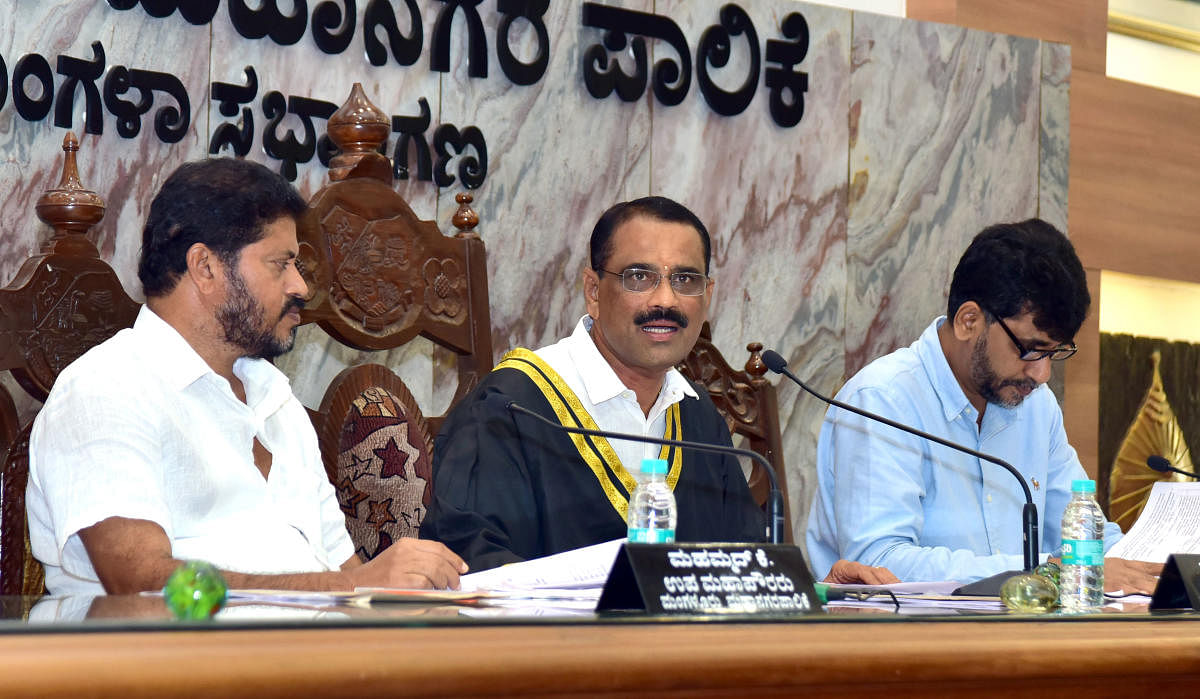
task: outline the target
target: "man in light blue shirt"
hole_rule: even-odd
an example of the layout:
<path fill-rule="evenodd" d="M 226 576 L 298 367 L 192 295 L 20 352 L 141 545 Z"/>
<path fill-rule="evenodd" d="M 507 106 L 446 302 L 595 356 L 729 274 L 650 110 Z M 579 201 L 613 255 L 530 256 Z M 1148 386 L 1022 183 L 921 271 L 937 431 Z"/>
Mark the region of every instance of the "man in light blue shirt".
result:
<path fill-rule="evenodd" d="M 947 315 L 934 320 L 915 343 L 876 360 L 855 375 L 837 395 L 843 401 L 1010 462 L 1024 475 L 1040 515 L 1042 560 L 1056 552 L 1061 542 L 1061 520 L 1073 480 L 1087 477 L 1065 434 L 1061 410 L 1047 386 L 1052 362 L 1075 354 L 1074 338 L 1091 304 L 1083 269 L 1068 239 L 1047 222 L 1032 220 L 989 227 L 977 236 L 959 262 L 951 284 Z M 807 547 L 818 576 L 840 558 L 888 568 L 903 581 L 974 580 L 1022 567 L 1022 490 L 1011 474 L 999 466 L 832 407 L 821 429 L 818 448 L 818 491 L 807 529 Z M 1106 589 L 1151 592 L 1158 566 L 1116 559 L 1106 559 Z M 1110 522 L 1105 525 L 1105 550 L 1122 537 L 1119 528 Z"/>

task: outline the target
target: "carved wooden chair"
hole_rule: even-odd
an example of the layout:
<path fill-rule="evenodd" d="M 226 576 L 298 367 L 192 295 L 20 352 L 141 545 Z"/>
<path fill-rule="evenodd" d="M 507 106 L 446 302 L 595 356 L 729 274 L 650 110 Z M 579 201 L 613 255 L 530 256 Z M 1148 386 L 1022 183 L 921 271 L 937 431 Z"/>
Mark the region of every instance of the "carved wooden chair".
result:
<path fill-rule="evenodd" d="M 389 159 L 377 152 L 392 130 L 389 117 L 370 102 L 356 82 L 346 103 L 329 120 L 328 135 L 341 152 L 330 161 L 330 183 L 312 197 L 309 210 L 299 227 L 300 265 L 312 296 L 303 315 L 304 322 L 315 322 L 340 343 L 362 350 L 391 350 L 420 335 L 457 354 L 459 382 L 452 406 L 491 370 L 493 363 L 484 243 L 471 229 L 479 223 L 466 194 L 457 195 L 460 206 L 453 219 L 457 234 L 445 236 L 433 221 L 420 221 L 392 186 L 393 169 Z M 372 558 L 401 536 L 415 536 L 431 498 L 431 440 L 443 417 L 425 418 L 400 378 L 384 366 L 370 365 L 343 370 L 328 388 L 319 411 L 312 415 L 327 473 L 337 492 L 355 548 L 365 557 Z"/>
<path fill-rule="evenodd" d="M 711 328 L 706 321 L 693 349 L 677 367 L 688 378 L 705 386 L 714 404 L 724 417 L 731 433 L 746 438 L 745 447 L 761 454 L 771 463 L 783 496 L 784 542 L 793 542 L 790 507 L 784 463 L 776 388 L 764 377 L 767 369 L 761 358 L 762 344 L 756 342 L 746 345 L 750 355 L 743 371 L 734 370 L 712 342 Z M 770 480 L 759 464 L 754 463 L 749 478 L 750 490 L 761 508 L 766 506 Z"/>
<path fill-rule="evenodd" d="M 102 219 L 106 208 L 101 198 L 81 185 L 76 164 L 77 139 L 69 132 L 62 143 L 65 156 L 62 176 L 58 186 L 45 192 L 35 205 L 39 218 L 54 230 L 39 252 L 25 261 L 8 287 L 0 289 L 0 370 L 8 370 L 24 390 L 37 400 L 44 400 L 60 371 L 81 354 L 133 323 L 139 306 L 126 294 L 115 272 L 101 259 L 95 246 L 86 236 L 87 231 Z M 12 399 L 6 391 L 0 403 L 0 432 L 7 443 L 0 490 L 0 594 L 42 594 L 43 570 L 30 554 L 25 509 L 25 490 L 28 474 L 28 447 L 32 421 L 13 432 L 18 423 Z"/>

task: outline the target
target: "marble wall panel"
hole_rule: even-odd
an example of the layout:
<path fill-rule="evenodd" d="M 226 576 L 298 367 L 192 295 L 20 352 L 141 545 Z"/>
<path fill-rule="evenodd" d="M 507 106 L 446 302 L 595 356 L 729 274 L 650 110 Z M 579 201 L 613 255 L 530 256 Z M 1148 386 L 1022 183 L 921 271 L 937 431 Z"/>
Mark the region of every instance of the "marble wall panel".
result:
<path fill-rule="evenodd" d="M 783 39 L 779 25 L 789 13 L 801 13 L 809 26 L 810 42 L 806 58 L 797 67 L 809 74 L 803 118 L 795 127 L 777 126 L 768 109 L 770 93 L 761 83 L 745 112 L 725 118 L 712 110 L 696 85 L 678 107 L 653 106 L 651 192 L 675 198 L 692 208 L 709 228 L 713 244 L 712 275 L 717 283 L 710 313 L 716 345 L 735 368 L 745 362 L 748 341 L 759 341 L 785 355 L 794 371 L 820 390 L 833 390 L 843 374 L 842 327 L 845 282 L 846 166 L 848 154 L 849 51 L 852 13 L 827 7 L 779 0 L 746 5 L 764 53 L 767 39 Z M 789 383 L 780 387 L 780 404 L 793 531 L 802 532 L 814 488 L 816 439 L 824 407 Z M 677 0 L 657 3 L 656 10 L 678 21 L 695 52 L 707 27 L 717 23 L 723 3 L 719 0 Z M 722 68 L 709 67 L 714 80 L 727 91 L 740 86 L 748 74 L 751 55 L 745 35 L 733 37 L 730 62 Z M 694 53 L 694 69 L 698 69 L 702 56 Z M 669 51 L 656 42 L 655 51 Z"/>
<path fill-rule="evenodd" d="M 782 351 L 797 372 L 828 392 L 869 360 L 911 341 L 942 308 L 951 270 L 969 239 L 986 224 L 1038 215 L 1066 226 L 1070 49 L 1029 40 L 782 0 L 740 3 L 755 24 L 760 52 L 769 39 L 781 39 L 780 20 L 791 11 L 803 14 L 811 32 L 809 51 L 799 67 L 810 75 L 804 119 L 794 128 L 780 128 L 769 117 L 763 80 L 743 114 L 721 118 L 708 106 L 696 82 L 697 46 L 724 6 L 719 0 L 606 0 L 602 3 L 671 17 L 685 35 L 693 61 L 692 86 L 680 105 L 665 106 L 648 90 L 634 102 L 592 98 L 583 82 L 582 55 L 604 35 L 582 23 L 582 2 L 552 2 L 544 17 L 550 48 L 548 69 L 534 85 L 518 86 L 505 76 L 496 58 L 501 17 L 491 1 L 479 7 L 487 47 L 488 77 L 469 76 L 466 21 L 461 9 L 452 26 L 449 73 L 430 70 L 430 39 L 442 2 L 419 0 L 425 47 L 414 65 L 371 66 L 364 56 L 363 7 L 356 8 L 358 28 L 346 52 L 330 57 L 315 46 L 310 28 L 290 47 L 238 35 L 223 4 L 210 24 L 194 27 L 178 15 L 152 19 L 140 6 L 121 12 L 100 1 L 14 0 L 15 11 L 0 15 L 0 54 L 9 72 L 26 52 L 91 59 L 91 42 L 103 42 L 107 66 L 124 65 L 181 76 L 191 99 L 191 128 L 179 144 L 161 144 L 145 117 L 138 138 L 120 138 L 112 114 L 104 112 L 104 135 L 82 137 L 82 180 L 110 203 L 95 238 L 133 296 L 141 296 L 135 272 L 142 223 L 152 194 L 178 163 L 206 155 L 213 130 L 226 120 L 209 97 L 210 82 L 245 83 L 244 67 L 254 66 L 260 87 L 250 106 L 257 132 L 248 158 L 280 167 L 263 149 L 263 96 L 271 90 L 341 104 L 355 80 L 386 113 L 416 116 L 420 97 L 430 105 L 431 133 L 440 124 L 479 127 L 488 142 L 488 177 L 473 193 L 488 250 L 493 342 L 497 357 L 510 346 L 540 347 L 568 333 L 583 311 L 581 274 L 587 264 L 587 238 L 598 215 L 613 202 L 659 192 L 694 208 L 712 231 L 717 294 L 712 310 L 716 344 L 735 366 L 745 359 L 745 343 L 756 340 Z M 0 178 L 7 206 L 0 208 L 0 283 L 6 283 L 48 230 L 33 214 L 33 201 L 57 179 L 63 128 L 19 117 L 10 98 L 0 108 Z M 317 407 L 330 380 L 340 369 L 372 360 L 403 375 L 426 412 L 441 413 L 456 386 L 447 355 L 422 339 L 394 353 L 366 353 L 343 348 L 315 326 L 300 329 L 295 351 L 279 361 L 304 404 Z M 779 388 L 795 533 L 801 538 L 814 485 L 815 442 L 824 408 L 789 385 Z M 443 188 L 415 179 L 396 184 L 418 215 L 437 221 L 446 233 L 461 181 Z M 718 86 L 732 90 L 746 77 L 750 53 L 744 36 L 734 36 L 731 64 L 711 71 Z M 523 19 L 514 23 L 509 44 L 519 59 L 529 61 L 539 50 L 534 27 Z M 297 167 L 297 187 L 308 197 L 325 182 L 325 168 L 314 159 Z M 650 39 L 651 61 L 675 55 L 664 41 Z M 74 130 L 82 132 L 83 93 L 74 101 Z M 277 130 L 302 132 L 301 120 L 289 114 Z M 633 59 L 625 52 L 609 55 L 630 73 Z M 395 1 L 401 32 L 410 30 L 406 11 Z"/>
<path fill-rule="evenodd" d="M 0 108 L 0 172 L 6 205 L 0 208 L 0 283 L 9 283 L 23 260 L 37 249 L 51 230 L 37 219 L 33 206 L 44 190 L 57 185 L 62 166 L 61 144 L 67 129 L 54 126 L 54 109 L 42 120 L 30 121 L 19 114 L 12 100 L 11 79 L 15 65 L 26 54 L 41 54 L 55 72 L 59 55 L 94 61 L 93 42 L 101 42 L 106 70 L 119 66 L 171 73 L 181 79 L 188 94 L 190 127 L 178 143 L 166 144 L 155 136 L 153 120 L 158 109 L 177 105 L 173 99 L 155 92 L 153 108 L 141 119 L 140 133 L 129 139 L 117 134 L 116 116 L 101 108 L 103 134 L 84 134 L 86 103 L 82 86 L 75 91 L 69 128 L 81 139 L 78 160 L 81 182 L 106 200 L 106 216 L 90 233 L 102 256 L 113 266 L 130 296 L 142 298 L 136 271 L 141 229 L 150 199 L 143 193 L 154 190 L 164 176 L 182 162 L 203 155 L 203 115 L 207 113 L 208 31 L 179 21 L 146 21 L 115 10 L 105 3 L 45 2 L 41 0 L 16 0 L 12 12 L 0 14 L 0 54 L 6 63 L 10 89 L 7 100 Z M 20 391 L 14 392 L 24 419 L 31 418 L 36 405 Z M 194 51 L 162 52 L 159 47 L 182 42 L 194 47 Z M 55 73 L 55 107 L 66 78 Z M 26 81 L 30 98 L 41 92 L 33 79 Z M 102 91 L 103 78 L 96 85 Z"/>
<path fill-rule="evenodd" d="M 515 85 L 505 77 L 495 59 L 495 32 L 488 31 L 490 65 L 488 78 L 469 78 L 464 34 L 457 34 L 451 51 L 452 71 L 443 76 L 442 117 L 452 123 L 477 125 L 486 135 L 488 147 L 488 178 L 473 195 L 481 220 L 479 231 L 487 246 L 494 351 L 497 361 L 507 349 L 518 346 L 537 348 L 567 335 L 584 312 L 581 272 L 587 267 L 589 235 L 599 215 L 613 203 L 647 194 L 649 183 L 649 134 L 651 109 L 646 99 L 623 103 L 614 95 L 598 101 L 588 93 L 582 78 L 583 53 L 603 40 L 601 30 L 582 26 L 582 3 L 551 3 L 544 20 L 550 41 L 550 59 L 543 79 L 530 86 Z M 534 33 L 527 21 L 515 24 L 510 38 L 515 56 L 530 62 L 538 51 Z M 452 214 L 457 185 L 442 189 L 438 213 L 443 220 Z M 650 0 L 604 3 L 640 11 L 650 11 Z M 455 380 L 439 380 L 439 404 L 448 403 Z M 501 19 L 490 5 L 480 9 L 486 27 L 496 27 Z M 615 56 L 625 71 L 632 72 L 632 62 L 627 55 Z"/>
<path fill-rule="evenodd" d="M 1069 139 L 1071 49 L 1069 45 L 1042 42 L 1041 115 L 1040 141 L 1038 217 L 1052 224 L 1069 236 L 1070 232 L 1068 223 Z M 1064 400 L 1066 367 L 1064 363 L 1054 363 L 1048 384 L 1062 405 Z M 1092 313 L 1099 313 L 1098 299 L 1093 299 Z"/>
<path fill-rule="evenodd" d="M 1042 57 L 1039 172 L 1038 216 L 1070 235 L 1068 223 L 1069 143 L 1071 46 L 1047 42 L 1041 42 Z"/>
<path fill-rule="evenodd" d="M 174 106 L 174 100 L 157 92 L 153 109 L 142 120 L 139 134 L 129 139 L 117 135 L 116 117 L 102 108 L 103 134 L 84 134 L 84 89 L 76 89 L 70 129 L 80 138 L 79 166 L 82 183 L 97 192 L 108 203 L 105 218 L 92 232 L 103 257 L 113 265 L 130 295 L 140 298 L 140 285 L 136 279 L 136 260 L 140 245 L 140 232 L 148 201 L 141 193 L 156 188 L 162 177 L 177 165 L 203 153 L 203 115 L 207 113 L 207 81 L 208 31 L 178 19 L 147 21 L 116 10 L 104 3 L 48 2 L 42 0 L 15 0 L 15 10 L 0 17 L 0 37 L 12 37 L 3 54 L 11 81 L 13 68 L 22 55 L 35 53 L 45 57 L 54 71 L 59 55 L 93 61 L 93 42 L 101 42 L 106 70 L 121 66 L 171 73 L 180 78 L 189 94 L 191 127 L 178 143 L 164 144 L 154 134 L 153 119 L 158 108 Z M 0 228 L 7 242 L 0 251 L 0 280 L 9 281 L 24 257 L 31 253 L 50 230 L 37 219 L 32 206 L 45 189 L 56 185 L 61 168 L 61 143 L 66 130 L 54 125 L 54 113 L 39 121 L 29 121 L 18 114 L 11 93 L 0 111 L 0 149 L 5 165 L 0 174 L 5 184 L 7 206 L 0 208 Z M 172 52 L 160 51 L 160 47 L 185 42 L 196 50 Z M 56 106 L 65 77 L 55 74 Z M 28 80 L 31 96 L 37 94 L 36 81 Z"/>
<path fill-rule="evenodd" d="M 1039 41 L 856 12 L 852 48 L 850 178 L 847 245 L 846 375 L 850 375 L 873 358 L 912 342 L 935 316 L 943 314 L 948 283 L 955 263 L 973 236 L 988 224 L 1034 217 L 1038 204 L 1041 58 Z"/>
<path fill-rule="evenodd" d="M 467 77 L 466 52 L 461 35 L 452 50 L 452 71 L 443 76 L 443 115 L 450 122 L 478 125 L 488 138 L 488 178 L 474 195 L 481 222 L 479 230 L 488 247 L 489 285 L 495 350 L 498 355 L 513 346 L 538 347 L 567 335 L 584 311 L 581 275 L 587 264 L 587 242 L 597 217 L 613 202 L 644 195 L 648 190 L 650 107 L 646 99 L 626 104 L 614 96 L 598 101 L 588 93 L 582 78 L 583 52 L 603 39 L 601 30 L 582 26 L 582 3 L 552 3 L 544 19 L 550 40 L 550 59 L 544 77 L 532 86 L 513 85 L 502 73 L 495 59 L 495 46 L 489 43 L 490 65 L 487 79 Z M 512 31 L 513 52 L 524 60 L 532 59 L 537 45 L 528 23 L 519 22 Z M 442 190 L 439 209 L 445 217 L 454 210 L 455 185 Z M 604 3 L 641 11 L 651 11 L 650 0 Z M 485 26 L 495 27 L 501 18 L 491 7 L 482 8 Z M 617 58 L 625 70 L 632 71 L 628 55 Z"/>
<path fill-rule="evenodd" d="M 375 66 L 367 59 L 364 23 L 365 8 L 359 3 L 354 17 L 355 31 L 346 49 L 340 54 L 327 54 L 316 45 L 311 24 L 296 44 L 282 45 L 269 37 L 251 40 L 240 35 L 222 7 L 212 22 L 211 81 L 246 85 L 246 66 L 253 67 L 258 83 L 257 97 L 249 104 L 256 134 L 253 145 L 246 157 L 282 172 L 283 163 L 265 150 L 264 129 L 268 128 L 262 100 L 271 92 L 313 98 L 340 106 L 348 96 L 353 83 L 361 82 L 366 96 L 388 115 L 419 116 L 421 98 L 428 104 L 431 120 L 426 136 L 431 142 L 433 129 L 441 122 L 439 74 L 428 70 L 428 47 L 438 7 L 434 2 L 419 4 L 424 50 L 415 63 L 403 66 L 389 50 L 386 66 Z M 365 362 L 387 365 L 403 377 L 421 406 L 432 403 L 433 379 L 431 344 L 422 340 L 388 352 L 364 352 L 344 346 L 315 325 L 299 328 L 294 351 L 277 359 L 277 365 L 291 378 L 293 390 L 304 405 L 317 409 L 331 380 L 342 370 Z M 396 181 L 395 187 L 419 217 L 432 220 L 437 215 L 437 189 L 433 182 L 416 179 L 415 156 L 410 162 L 413 174 L 409 179 Z M 295 185 L 307 199 L 328 182 L 327 169 L 314 155 L 307 162 L 295 164 Z M 286 139 L 289 131 L 297 141 L 308 142 L 304 122 L 291 112 L 275 128 L 277 137 Z M 222 122 L 241 123 L 241 117 L 232 118 L 222 115 L 214 101 L 206 113 L 209 120 L 206 133 L 211 135 Z M 412 22 L 403 3 L 392 3 L 401 34 L 412 34 Z M 326 120 L 314 119 L 315 136 L 325 135 Z M 391 157 L 397 139 L 394 133 L 387 152 Z M 233 155 L 232 148 L 224 147 L 220 154 Z"/>

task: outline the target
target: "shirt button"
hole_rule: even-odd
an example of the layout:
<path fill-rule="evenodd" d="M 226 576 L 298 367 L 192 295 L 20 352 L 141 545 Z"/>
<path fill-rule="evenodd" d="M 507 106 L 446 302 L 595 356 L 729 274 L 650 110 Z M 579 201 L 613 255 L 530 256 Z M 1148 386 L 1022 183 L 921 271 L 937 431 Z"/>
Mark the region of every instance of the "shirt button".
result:
<path fill-rule="evenodd" d="M 992 503 L 992 497 L 989 493 L 987 496 L 986 494 L 986 502 L 990 503 L 991 501 Z"/>

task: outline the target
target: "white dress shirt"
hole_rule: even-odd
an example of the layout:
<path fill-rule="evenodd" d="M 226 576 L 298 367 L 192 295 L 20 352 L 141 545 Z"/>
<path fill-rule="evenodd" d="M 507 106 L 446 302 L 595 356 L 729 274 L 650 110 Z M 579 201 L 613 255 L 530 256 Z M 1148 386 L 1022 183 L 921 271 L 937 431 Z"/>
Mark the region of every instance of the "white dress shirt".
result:
<path fill-rule="evenodd" d="M 571 335 L 552 345 L 539 349 L 535 353 L 558 373 L 580 400 L 601 430 L 630 433 L 661 439 L 666 431 L 666 409 L 686 397 L 699 398 L 690 383 L 673 367 L 668 371 L 657 399 L 648 414 L 643 413 L 634 391 L 626 387 L 596 347 L 590 332 L 594 320 L 585 314 Z M 661 450 L 659 445 L 619 440 L 608 440 L 625 468 L 636 477 L 639 473 L 642 459 L 657 458 Z"/>
<path fill-rule="evenodd" d="M 134 325 L 86 353 L 62 372 L 37 418 L 31 436 L 27 507 L 33 553 L 46 567 L 46 585 L 51 594 L 96 594 L 104 591 L 77 532 L 111 516 L 153 521 L 164 529 L 176 559 L 205 560 L 223 569 L 249 573 L 281 573 L 335 570 L 354 553 L 334 491 L 325 475 L 314 429 L 285 376 L 266 360 L 239 358 L 233 370 L 245 386 L 246 403 L 236 398 L 228 381 L 216 374 L 174 328 L 143 306 Z M 252 445 L 255 438 L 273 455 L 269 476 L 265 480 L 253 461 Z"/>

